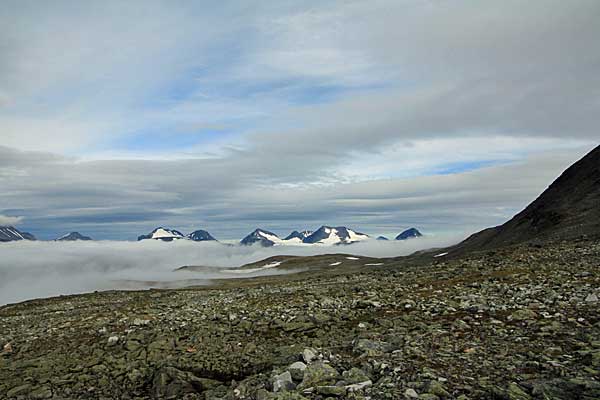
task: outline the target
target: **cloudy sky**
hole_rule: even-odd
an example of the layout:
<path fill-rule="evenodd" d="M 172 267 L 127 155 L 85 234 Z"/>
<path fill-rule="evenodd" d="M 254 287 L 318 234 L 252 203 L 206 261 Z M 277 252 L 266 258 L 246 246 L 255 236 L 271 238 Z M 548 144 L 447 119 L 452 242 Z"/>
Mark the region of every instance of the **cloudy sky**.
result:
<path fill-rule="evenodd" d="M 593 0 L 454 1 L 434 0 L 302 1 L 52 1 L 4 0 L 0 14 L 0 224 L 13 224 L 45 240 L 76 230 L 100 239 L 133 239 L 161 224 L 181 230 L 207 229 L 218 238 L 238 238 L 259 226 L 283 235 L 293 229 L 316 228 L 322 224 L 346 225 L 371 234 L 393 234 L 412 225 L 432 234 L 469 232 L 504 221 L 538 195 L 562 170 L 598 144 L 600 105 L 600 23 L 600 2 Z"/>

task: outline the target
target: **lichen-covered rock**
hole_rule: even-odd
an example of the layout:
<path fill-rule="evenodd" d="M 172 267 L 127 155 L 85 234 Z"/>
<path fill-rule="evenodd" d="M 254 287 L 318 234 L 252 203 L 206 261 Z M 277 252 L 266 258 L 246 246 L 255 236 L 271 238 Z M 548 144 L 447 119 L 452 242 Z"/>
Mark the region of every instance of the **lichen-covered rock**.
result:
<path fill-rule="evenodd" d="M 292 364 L 288 367 L 288 371 L 290 372 L 292 378 L 296 381 L 302 381 L 304 377 L 304 373 L 307 367 L 305 363 L 299 361 Z"/>
<path fill-rule="evenodd" d="M 274 392 L 287 391 L 295 390 L 296 386 L 292 381 L 292 377 L 289 371 L 286 371 L 273 377 L 272 382 Z"/>
<path fill-rule="evenodd" d="M 333 385 L 340 376 L 337 370 L 329 364 L 322 362 L 314 362 L 308 366 L 304 373 L 304 378 L 299 387 L 303 389 L 311 387 L 329 385 Z"/>
<path fill-rule="evenodd" d="M 343 372 L 342 375 L 345 382 L 349 384 L 355 384 L 367 381 L 371 379 L 369 375 L 359 368 L 354 367 L 349 370 Z"/>

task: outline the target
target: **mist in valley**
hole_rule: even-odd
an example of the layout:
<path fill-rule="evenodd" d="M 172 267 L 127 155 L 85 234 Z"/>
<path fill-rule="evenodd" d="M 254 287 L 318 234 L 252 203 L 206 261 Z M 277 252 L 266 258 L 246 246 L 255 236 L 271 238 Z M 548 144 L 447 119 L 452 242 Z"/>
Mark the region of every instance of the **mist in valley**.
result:
<path fill-rule="evenodd" d="M 458 236 L 432 236 L 406 241 L 381 241 L 371 240 L 346 246 L 276 246 L 269 248 L 254 246 L 226 245 L 215 242 L 196 242 L 185 240 L 165 242 L 147 240 L 139 242 L 115 241 L 39 242 L 27 241 L 0 243 L 0 305 L 38 298 L 89 292 L 99 290 L 124 289 L 147 289 L 153 287 L 179 287 L 193 285 L 209 285 L 213 279 L 236 278 L 261 275 L 290 273 L 276 268 L 269 268 L 245 274 L 227 272 L 227 270 L 276 255 L 309 255 L 341 253 L 374 257 L 389 257 L 406 255 L 418 250 L 449 245 L 463 238 Z M 180 266 L 204 266 L 193 271 L 174 271 Z"/>

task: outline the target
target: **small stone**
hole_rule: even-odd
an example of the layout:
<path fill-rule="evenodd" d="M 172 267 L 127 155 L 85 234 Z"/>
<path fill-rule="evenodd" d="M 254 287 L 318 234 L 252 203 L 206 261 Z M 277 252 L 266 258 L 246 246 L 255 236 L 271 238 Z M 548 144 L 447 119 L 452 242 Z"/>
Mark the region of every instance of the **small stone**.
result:
<path fill-rule="evenodd" d="M 298 393 L 294 392 L 282 392 L 277 394 L 273 399 L 272 397 L 269 399 L 278 400 L 307 400 L 307 398 Z"/>
<path fill-rule="evenodd" d="M 257 400 L 269 400 L 270 398 L 269 392 L 267 390 L 263 389 L 259 389 L 256 393 L 255 397 L 256 399 Z"/>
<path fill-rule="evenodd" d="M 404 393 L 405 397 L 411 399 L 418 398 L 419 396 L 417 392 L 413 389 L 411 388 L 407 388 Z"/>
<path fill-rule="evenodd" d="M 29 393 L 31 389 L 31 385 L 29 384 L 23 384 L 25 385 L 18 386 L 11 389 L 6 393 L 7 397 L 12 398 L 10 397 L 15 397 Z"/>
<path fill-rule="evenodd" d="M 297 381 L 302 381 L 302 380 L 304 376 L 304 371 L 305 371 L 307 367 L 305 363 L 298 361 L 299 362 L 295 362 L 288 367 L 288 371 L 289 371 L 293 379 Z"/>
<path fill-rule="evenodd" d="M 595 303 L 598 302 L 598 298 L 596 294 L 595 293 L 591 293 L 585 298 L 585 302 L 591 303 Z"/>
<path fill-rule="evenodd" d="M 117 336 L 112 336 L 110 337 L 109 337 L 107 342 L 108 346 L 112 346 L 116 345 L 119 341 L 119 337 Z"/>
<path fill-rule="evenodd" d="M 429 393 L 424 393 L 420 395 L 419 396 L 419 400 L 439 400 L 439 398 L 437 395 Z"/>
<path fill-rule="evenodd" d="M 360 339 L 355 343 L 354 349 L 357 353 L 361 353 L 365 354 L 369 356 L 375 356 L 380 354 L 386 351 L 388 347 L 388 343 L 374 341 L 367 339 Z"/>
<path fill-rule="evenodd" d="M 339 376 L 339 373 L 331 365 L 321 362 L 316 362 L 309 365 L 305 371 L 303 380 L 300 386 L 303 388 L 318 386 L 329 385 L 333 384 Z"/>
<path fill-rule="evenodd" d="M 141 346 L 141 345 L 138 341 L 134 340 L 128 340 L 125 344 L 126 349 L 129 351 L 134 351 L 138 350 Z"/>
<path fill-rule="evenodd" d="M 281 374 L 274 376 L 272 381 L 273 385 L 273 392 L 287 391 L 295 390 L 296 386 L 292 381 L 292 377 L 289 371 L 286 371 Z"/>
<path fill-rule="evenodd" d="M 36 400 L 48 399 L 52 397 L 52 391 L 47 387 L 43 386 L 33 390 L 29 393 L 29 398 Z"/>
<path fill-rule="evenodd" d="M 370 379 L 366 381 L 350 385 L 347 385 L 346 388 L 349 392 L 355 392 L 360 391 L 372 385 L 373 383 Z"/>
<path fill-rule="evenodd" d="M 319 394 L 327 396 L 345 396 L 347 391 L 346 387 L 340 386 L 335 386 L 330 385 L 326 386 L 317 386 L 315 391 Z"/>
<path fill-rule="evenodd" d="M 445 398 L 446 397 L 450 397 L 450 393 L 446 390 L 441 382 L 437 381 L 430 381 L 428 389 L 428 393 L 433 394 L 439 397 Z"/>
<path fill-rule="evenodd" d="M 306 363 L 309 364 L 318 357 L 315 349 L 309 348 L 307 348 L 303 350 L 302 355 L 303 358 Z"/>
<path fill-rule="evenodd" d="M 507 394 L 509 399 L 512 400 L 528 400 L 532 398 L 525 392 L 522 389 L 519 385 L 515 383 L 511 383 L 508 387 Z"/>
<path fill-rule="evenodd" d="M 13 353 L 13 348 L 10 342 L 8 343 L 6 343 L 3 347 L 3 352 L 7 354 L 9 354 Z"/>
<path fill-rule="evenodd" d="M 512 313 L 511 316 L 512 320 L 517 321 L 522 321 L 534 319 L 537 317 L 537 314 L 533 311 L 529 309 L 521 309 Z"/>
<path fill-rule="evenodd" d="M 136 326 L 144 326 L 149 324 L 150 322 L 150 320 L 146 319 L 142 319 L 136 318 L 135 320 L 134 318 L 133 324 Z"/>
<path fill-rule="evenodd" d="M 356 384 L 362 382 L 369 381 L 370 377 L 362 370 L 354 367 L 347 371 L 344 371 L 342 375 L 345 381 L 350 384 Z"/>

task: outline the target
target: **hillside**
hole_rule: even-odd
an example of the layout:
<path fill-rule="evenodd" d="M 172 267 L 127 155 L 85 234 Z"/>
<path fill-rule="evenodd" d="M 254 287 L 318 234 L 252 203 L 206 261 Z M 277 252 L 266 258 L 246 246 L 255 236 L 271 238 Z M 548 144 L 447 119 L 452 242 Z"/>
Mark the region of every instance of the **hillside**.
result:
<path fill-rule="evenodd" d="M 464 241 L 446 250 L 452 255 L 469 251 L 490 249 L 535 240 L 549 240 L 572 239 L 585 235 L 595 237 L 600 235 L 600 145 L 584 157 L 565 170 L 540 196 L 523 210 L 503 225 L 486 229 L 472 235 Z"/>

